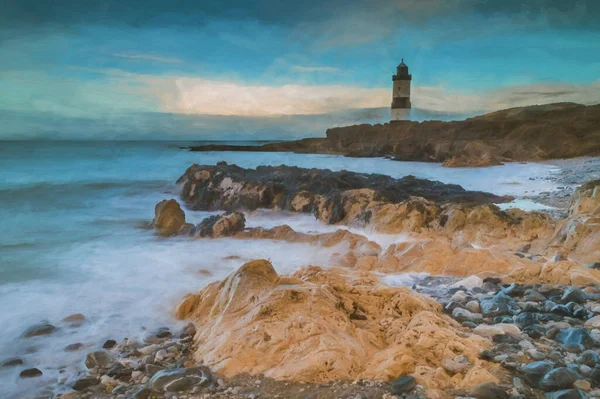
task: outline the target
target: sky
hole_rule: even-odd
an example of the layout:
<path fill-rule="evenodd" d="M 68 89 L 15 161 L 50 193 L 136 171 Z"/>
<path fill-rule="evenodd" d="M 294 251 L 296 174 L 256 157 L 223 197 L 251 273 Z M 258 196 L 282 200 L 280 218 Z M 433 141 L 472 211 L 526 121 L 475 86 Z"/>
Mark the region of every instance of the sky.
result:
<path fill-rule="evenodd" d="M 569 1 L 541 0 L 306 0 L 299 2 L 280 0 L 247 1 L 157 0 L 53 0 L 0 0 L 0 115 L 5 122 L 0 127 L 0 138 L 178 137 L 187 138 L 281 138 L 324 134 L 326 126 L 360 122 L 379 122 L 388 119 L 391 100 L 391 75 L 403 57 L 412 74 L 412 102 L 421 118 L 459 118 L 510 107 L 564 101 L 592 104 L 600 103 L 600 2 L 596 0 Z"/>

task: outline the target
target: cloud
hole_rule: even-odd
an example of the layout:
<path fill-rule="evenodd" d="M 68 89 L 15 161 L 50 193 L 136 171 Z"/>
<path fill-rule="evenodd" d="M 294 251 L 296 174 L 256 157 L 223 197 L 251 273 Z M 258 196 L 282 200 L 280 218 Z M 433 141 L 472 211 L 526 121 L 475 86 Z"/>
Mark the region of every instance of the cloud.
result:
<path fill-rule="evenodd" d="M 339 68 L 322 66 L 303 66 L 297 65 L 292 68 L 292 69 L 299 72 L 339 72 L 340 70 Z"/>
<path fill-rule="evenodd" d="M 306 85 L 290 84 L 278 86 L 252 85 L 229 81 L 222 81 L 185 77 L 170 77 L 146 76 L 142 78 L 146 87 L 146 93 L 156 97 L 163 111 L 175 113 L 225 115 L 257 116 L 323 114 L 351 109 L 389 107 L 391 102 L 391 87 L 379 88 L 366 88 L 350 85 Z M 586 104 L 600 103 L 600 81 L 589 84 L 543 83 L 499 88 L 480 92 L 468 92 L 457 90 L 451 90 L 442 86 L 414 86 L 412 93 L 413 107 L 433 112 L 469 114 L 494 111 L 512 107 L 555 102 L 574 102 Z"/>
<path fill-rule="evenodd" d="M 379 107 L 390 102 L 390 89 L 371 89 L 341 85 L 326 85 L 316 86 L 291 84 L 279 86 L 257 85 L 249 85 L 233 82 L 184 77 L 147 77 L 143 79 L 149 87 L 149 91 L 159 98 L 165 112 L 194 114 L 232 115 L 255 116 L 313 114 L 322 114 L 352 108 L 370 108 Z"/>
<path fill-rule="evenodd" d="M 122 58 L 137 60 L 147 60 L 166 63 L 182 63 L 183 61 L 177 58 L 161 57 L 148 54 L 133 54 L 117 53 L 113 53 L 112 56 Z"/>

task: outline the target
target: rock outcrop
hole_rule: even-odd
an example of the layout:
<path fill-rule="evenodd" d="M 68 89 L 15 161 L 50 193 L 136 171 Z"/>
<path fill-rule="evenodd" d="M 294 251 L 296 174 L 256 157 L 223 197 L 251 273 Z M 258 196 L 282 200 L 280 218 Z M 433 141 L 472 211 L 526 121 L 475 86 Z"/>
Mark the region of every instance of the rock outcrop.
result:
<path fill-rule="evenodd" d="M 443 314 L 440 305 L 433 300 L 402 287 L 393 288 L 380 285 L 377 278 L 362 275 L 346 276 L 335 270 L 324 270 L 318 267 L 306 267 L 291 276 L 279 276 L 267 260 L 257 260 L 245 264 L 223 281 L 214 282 L 197 294 L 187 296 L 177 309 L 176 316 L 181 319 L 193 319 L 197 327 L 194 358 L 221 375 L 228 376 L 245 373 L 283 380 L 320 382 L 344 379 L 389 380 L 403 374 L 413 374 L 419 383 L 430 389 L 449 390 L 455 388 L 468 389 L 484 381 L 497 381 L 497 369 L 478 358 L 479 352 L 491 344 L 488 339 L 461 331 L 457 323 Z M 443 365 L 458 358 L 464 359 L 464 367 L 448 372 Z"/>
<path fill-rule="evenodd" d="M 268 144 L 261 146 L 203 146 L 191 147 L 193 151 L 227 150 L 232 151 L 287 151 L 303 153 L 325 153 L 361 157 L 386 156 L 405 161 L 447 162 L 447 166 L 486 166 L 506 161 L 534 161 L 600 154 L 600 105 L 587 106 L 573 103 L 558 103 L 552 104 L 513 108 L 459 121 L 446 122 L 436 121 L 417 122 L 403 121 L 372 125 L 359 125 L 327 129 L 326 137 Z"/>
<path fill-rule="evenodd" d="M 377 174 L 366 174 L 344 171 L 335 172 L 325 169 L 308 169 L 286 166 L 260 166 L 255 169 L 246 169 L 233 165 L 201 165 L 193 164 L 177 182 L 182 185 L 181 197 L 192 210 L 212 210 L 219 209 L 228 211 L 249 210 L 264 208 L 305 212 L 313 212 L 322 221 L 332 224 L 340 222 L 350 213 L 357 215 L 353 208 L 366 206 L 371 203 L 397 204 L 407 201 L 416 196 L 436 204 L 454 203 L 469 204 L 500 203 L 511 199 L 482 192 L 468 191 L 459 186 L 407 176 L 399 179 Z"/>
<path fill-rule="evenodd" d="M 243 214 L 239 212 L 234 212 L 230 213 L 226 213 L 209 217 L 205 219 L 195 227 L 195 237 L 209 237 L 214 238 L 225 237 L 229 237 L 245 228 L 245 218 Z"/>
<path fill-rule="evenodd" d="M 152 224 L 157 230 L 160 235 L 169 236 L 185 233 L 189 233 L 189 229 L 194 226 L 186 223 L 185 214 L 176 200 L 171 199 L 169 200 L 163 200 L 155 206 L 155 217 Z"/>

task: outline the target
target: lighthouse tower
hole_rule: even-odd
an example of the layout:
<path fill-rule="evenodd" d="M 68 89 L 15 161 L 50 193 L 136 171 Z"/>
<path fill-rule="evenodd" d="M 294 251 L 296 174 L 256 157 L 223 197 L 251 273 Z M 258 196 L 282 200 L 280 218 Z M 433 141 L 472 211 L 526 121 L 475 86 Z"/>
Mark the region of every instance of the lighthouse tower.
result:
<path fill-rule="evenodd" d="M 408 73 L 408 67 L 402 58 L 402 62 L 397 67 L 397 74 L 392 76 L 393 84 L 393 97 L 391 107 L 391 120 L 399 120 L 408 119 L 409 111 L 411 107 L 410 96 L 410 88 L 412 76 Z"/>

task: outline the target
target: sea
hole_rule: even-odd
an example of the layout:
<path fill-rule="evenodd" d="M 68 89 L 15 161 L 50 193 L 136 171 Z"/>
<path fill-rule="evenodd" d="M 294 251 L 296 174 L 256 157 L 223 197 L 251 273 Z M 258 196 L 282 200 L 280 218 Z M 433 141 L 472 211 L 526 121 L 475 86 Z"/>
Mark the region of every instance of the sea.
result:
<path fill-rule="evenodd" d="M 0 367 L 0 398 L 27 398 L 42 390 L 56 387 L 84 369 L 85 352 L 99 349 L 106 340 L 139 339 L 147 331 L 166 326 L 174 330 L 186 324 L 173 319 L 174 309 L 186 293 L 197 292 L 211 282 L 225 277 L 246 261 L 259 258 L 270 259 L 279 273 L 287 273 L 309 264 L 327 266 L 330 258 L 340 248 L 319 248 L 308 245 L 259 240 L 160 238 L 148 226 L 154 215 L 154 207 L 160 200 L 180 197 L 176 181 L 192 163 L 211 164 L 222 161 L 248 168 L 264 165 L 284 165 L 385 174 L 395 177 L 410 175 L 460 185 L 465 188 L 515 196 L 514 206 L 530 209 L 543 208 L 526 197 L 557 188 L 552 176 L 559 172 L 558 168 L 549 164 L 517 163 L 485 168 L 447 169 L 436 163 L 399 162 L 381 158 L 348 158 L 340 156 L 284 153 L 190 152 L 184 147 L 208 142 L 124 141 L 3 141 L 0 146 L 0 364 L 10 358 L 21 358 L 25 364 L 15 367 Z M 312 233 L 332 231 L 342 226 L 323 225 L 310 215 L 260 210 L 247 215 L 248 225 L 270 227 L 286 223 L 298 231 Z M 49 335 L 23 339 L 22 334 L 29 327 L 44 322 L 50 323 L 58 329 Z M 407 238 L 356 230 L 385 245 Z M 43 377 L 25 380 L 19 378 L 20 370 L 32 367 L 42 369 Z M 217 212 L 189 211 L 185 212 L 189 222 L 196 223 Z M 83 313 L 86 319 L 78 328 L 60 320 L 75 313 Z M 84 348 L 78 352 L 65 352 L 64 347 L 81 342 Z M 251 146 L 259 142 L 234 142 Z M 210 142 L 214 144 L 233 144 L 229 142 Z"/>

